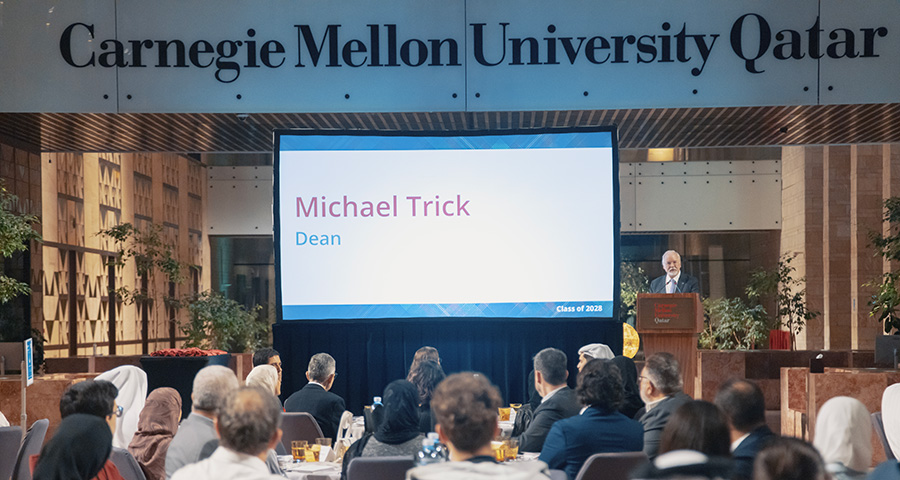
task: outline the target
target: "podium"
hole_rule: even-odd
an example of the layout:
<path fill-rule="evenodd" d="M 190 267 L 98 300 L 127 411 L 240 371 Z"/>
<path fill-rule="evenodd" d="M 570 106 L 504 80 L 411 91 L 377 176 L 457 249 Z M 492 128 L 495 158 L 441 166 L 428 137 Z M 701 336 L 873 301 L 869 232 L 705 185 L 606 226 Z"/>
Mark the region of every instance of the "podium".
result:
<path fill-rule="evenodd" d="M 695 391 L 694 381 L 696 374 L 698 359 L 698 336 L 703 327 L 703 310 L 698 293 L 676 293 L 674 294 L 638 294 L 636 328 L 642 339 L 645 358 L 657 352 L 668 352 L 675 356 L 681 367 L 684 383 L 684 392 L 695 398 L 699 398 Z"/>

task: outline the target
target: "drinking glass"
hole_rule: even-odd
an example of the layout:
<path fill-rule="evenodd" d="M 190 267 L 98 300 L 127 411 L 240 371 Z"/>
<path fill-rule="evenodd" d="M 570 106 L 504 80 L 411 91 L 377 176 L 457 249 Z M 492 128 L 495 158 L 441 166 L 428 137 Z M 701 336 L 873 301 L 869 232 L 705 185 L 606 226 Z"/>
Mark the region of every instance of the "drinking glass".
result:
<path fill-rule="evenodd" d="M 515 439 L 508 439 L 505 443 L 505 460 L 515 460 L 517 456 L 518 450 L 518 441 Z"/>
<path fill-rule="evenodd" d="M 503 462 L 505 459 L 505 453 L 504 442 L 500 441 L 492 441 L 491 446 L 495 459 L 499 462 Z"/>
<path fill-rule="evenodd" d="M 500 407 L 499 410 L 499 420 L 502 421 L 509 421 L 510 417 L 510 413 L 511 409 L 509 407 L 503 408 L 505 407 Z"/>
<path fill-rule="evenodd" d="M 293 462 L 306 462 L 306 453 L 308 446 L 308 441 L 304 440 L 295 440 L 291 442 Z"/>
<path fill-rule="evenodd" d="M 306 451 L 306 462 L 319 462 L 319 456 L 321 445 L 317 444 L 314 444 L 309 446 L 309 447 Z"/>

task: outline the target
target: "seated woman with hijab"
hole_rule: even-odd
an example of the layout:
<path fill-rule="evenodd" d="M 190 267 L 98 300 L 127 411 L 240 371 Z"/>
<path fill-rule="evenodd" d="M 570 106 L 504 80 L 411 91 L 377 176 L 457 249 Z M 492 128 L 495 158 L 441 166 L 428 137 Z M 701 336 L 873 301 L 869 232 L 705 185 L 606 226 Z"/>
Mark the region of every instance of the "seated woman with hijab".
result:
<path fill-rule="evenodd" d="M 118 393 L 115 403 L 122 408 L 123 413 L 118 420 L 113 440 L 113 447 L 124 448 L 128 447 L 138 427 L 138 420 L 146 400 L 148 384 L 146 373 L 140 368 L 130 365 L 123 365 L 100 374 L 94 379 L 108 381 L 117 387 Z"/>
<path fill-rule="evenodd" d="M 419 417 L 417 413 L 418 393 L 415 386 L 406 380 L 396 380 L 388 385 L 383 396 L 384 418 L 377 431 L 373 434 L 367 434 L 350 446 L 343 458 L 342 479 L 346 479 L 347 469 L 352 460 L 357 457 L 400 456 L 412 456 L 422 448 L 422 441 L 425 437 L 418 429 Z"/>
<path fill-rule="evenodd" d="M 140 466 L 148 480 L 162 480 L 166 479 L 165 468 L 165 460 L 169 445 L 177 430 L 182 411 L 182 404 L 180 395 L 175 389 L 167 387 L 154 389 L 147 398 L 143 409 L 140 413 L 137 431 L 134 435 L 128 449 Z"/>
<path fill-rule="evenodd" d="M 637 413 L 644 407 L 644 403 L 640 396 L 637 371 L 636 365 L 632 359 L 621 355 L 615 357 L 610 361 L 618 367 L 622 378 L 625 396 L 623 401 L 618 410 L 629 418 L 635 418 Z"/>
<path fill-rule="evenodd" d="M 854 480 L 866 478 L 872 458 L 872 446 L 871 442 L 872 430 L 871 418 L 867 409 L 859 400 L 849 397 L 834 397 L 825 402 L 818 412 L 816 419 L 814 446 L 821 454 L 826 465 L 826 469 L 834 480 Z"/>
<path fill-rule="evenodd" d="M 42 449 L 34 469 L 33 480 L 56 480 L 60 479 L 85 480 L 95 478 L 103 469 L 111 453 L 113 436 L 109 425 L 102 417 L 81 413 L 75 413 L 65 417 L 50 440 Z"/>
<path fill-rule="evenodd" d="M 432 414 L 431 407 L 431 400 L 434 391 L 437 386 L 446 376 L 440 364 L 433 361 L 427 360 L 419 363 L 409 374 L 408 381 L 414 385 L 418 394 L 418 400 L 419 432 L 426 433 L 434 431 L 434 427 L 435 421 Z"/>

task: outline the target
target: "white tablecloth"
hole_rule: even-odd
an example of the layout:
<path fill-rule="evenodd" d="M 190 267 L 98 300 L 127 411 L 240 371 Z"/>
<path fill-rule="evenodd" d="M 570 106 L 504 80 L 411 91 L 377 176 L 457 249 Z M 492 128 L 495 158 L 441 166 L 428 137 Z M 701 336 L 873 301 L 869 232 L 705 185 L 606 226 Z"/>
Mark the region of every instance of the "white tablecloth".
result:
<path fill-rule="evenodd" d="M 341 472 L 341 464 L 330 462 L 313 462 L 307 463 L 290 464 L 285 470 L 290 480 L 340 480 Z"/>

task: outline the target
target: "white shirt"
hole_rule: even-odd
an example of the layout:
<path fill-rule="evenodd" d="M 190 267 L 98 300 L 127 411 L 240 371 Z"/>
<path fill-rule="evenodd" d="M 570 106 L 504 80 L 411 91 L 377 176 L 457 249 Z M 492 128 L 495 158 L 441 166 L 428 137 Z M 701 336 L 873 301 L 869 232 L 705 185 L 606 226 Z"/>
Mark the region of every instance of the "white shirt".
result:
<path fill-rule="evenodd" d="M 669 293 L 668 287 L 669 281 L 674 282 L 671 293 L 678 293 L 677 290 L 677 285 L 678 281 L 680 278 L 681 272 L 679 271 L 677 275 L 674 277 L 666 277 L 666 292 Z"/>
<path fill-rule="evenodd" d="M 548 393 L 546 396 L 542 397 L 542 399 L 541 403 L 543 403 L 549 399 L 555 394 L 564 388 L 566 388 L 566 384 Z"/>
<path fill-rule="evenodd" d="M 650 411 L 662 401 L 669 397 L 663 397 L 657 400 L 645 403 L 645 413 Z"/>
<path fill-rule="evenodd" d="M 232 451 L 220 445 L 209 458 L 192 464 L 187 465 L 176 471 L 170 480 L 285 480 L 280 476 L 271 474 L 265 463 L 259 457 Z"/>
<path fill-rule="evenodd" d="M 740 445 L 750 434 L 750 432 L 748 432 L 733 442 L 731 444 L 731 451 L 734 452 Z"/>

